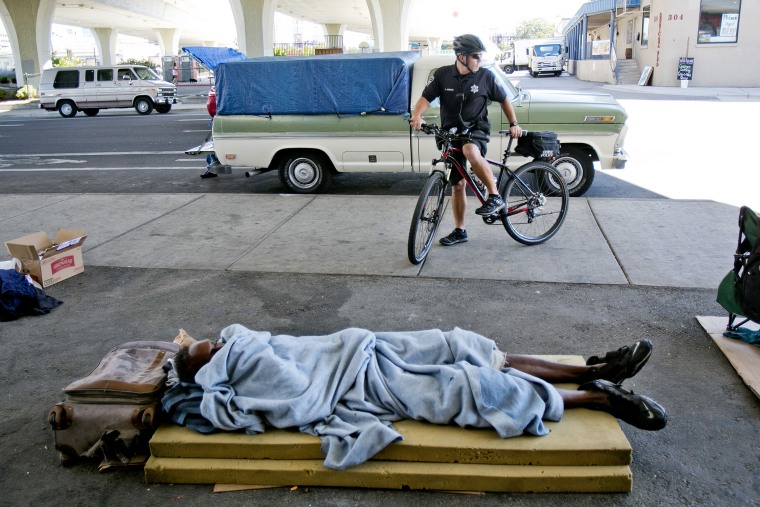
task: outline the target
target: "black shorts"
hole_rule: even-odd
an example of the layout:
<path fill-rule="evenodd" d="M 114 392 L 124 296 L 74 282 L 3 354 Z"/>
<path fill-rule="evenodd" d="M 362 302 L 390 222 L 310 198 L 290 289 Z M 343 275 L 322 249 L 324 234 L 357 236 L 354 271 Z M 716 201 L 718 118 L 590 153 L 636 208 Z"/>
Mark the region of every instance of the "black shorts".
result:
<path fill-rule="evenodd" d="M 465 144 L 475 144 L 479 149 L 483 157 L 485 157 L 487 150 L 487 141 L 479 139 L 471 139 L 467 141 L 457 141 L 453 143 L 453 147 L 460 148 Z M 451 185 L 454 185 L 463 179 L 458 171 L 452 170 L 450 177 Z M 467 167 L 466 163 L 467 163 L 466 159 L 463 153 L 459 152 L 455 152 L 455 156 L 463 168 Z M 479 130 L 473 130 L 472 133 L 477 135 L 486 137 L 490 136 L 490 132 Z"/>

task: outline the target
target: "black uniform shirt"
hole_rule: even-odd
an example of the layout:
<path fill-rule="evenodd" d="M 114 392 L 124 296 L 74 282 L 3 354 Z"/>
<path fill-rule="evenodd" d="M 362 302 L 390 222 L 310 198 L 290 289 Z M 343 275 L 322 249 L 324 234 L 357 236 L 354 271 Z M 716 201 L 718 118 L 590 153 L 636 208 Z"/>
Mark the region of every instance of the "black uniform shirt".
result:
<path fill-rule="evenodd" d="M 490 123 L 487 116 L 487 108 L 490 101 L 503 102 L 507 97 L 506 93 L 491 72 L 482 68 L 475 73 L 460 75 L 455 64 L 438 68 L 433 74 L 433 78 L 423 91 L 422 95 L 429 103 L 439 97 L 441 104 L 441 128 L 448 129 L 459 126 L 459 118 L 460 102 L 457 98 L 457 94 L 464 93 L 464 101 L 462 105 L 462 117 L 465 122 L 477 122 L 473 128 L 490 132 Z"/>

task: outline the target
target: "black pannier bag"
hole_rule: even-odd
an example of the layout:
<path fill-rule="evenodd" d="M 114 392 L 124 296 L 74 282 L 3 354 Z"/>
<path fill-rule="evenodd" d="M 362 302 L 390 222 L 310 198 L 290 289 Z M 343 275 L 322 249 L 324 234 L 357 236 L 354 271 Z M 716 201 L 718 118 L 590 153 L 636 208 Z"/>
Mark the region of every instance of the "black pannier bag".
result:
<path fill-rule="evenodd" d="M 760 217 L 752 210 L 745 206 L 740 209 L 739 218 L 739 235 L 737 248 L 734 257 L 734 269 L 729 272 L 720 283 L 718 290 L 717 302 L 729 312 L 728 330 L 735 330 L 749 320 L 760 323 Z M 740 324 L 733 324 L 737 316 L 747 317 Z"/>
<path fill-rule="evenodd" d="M 551 161 L 559 157 L 561 146 L 556 133 L 552 132 L 545 131 L 541 132 L 528 132 L 526 135 L 519 138 L 514 152 L 525 157 L 530 157 L 538 160 Z"/>

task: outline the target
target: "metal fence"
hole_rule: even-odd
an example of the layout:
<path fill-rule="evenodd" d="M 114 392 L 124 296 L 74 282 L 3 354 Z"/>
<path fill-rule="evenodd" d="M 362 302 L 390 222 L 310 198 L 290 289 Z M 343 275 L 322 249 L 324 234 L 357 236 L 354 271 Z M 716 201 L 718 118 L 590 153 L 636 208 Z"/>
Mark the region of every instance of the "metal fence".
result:
<path fill-rule="evenodd" d="M 273 43 L 273 52 L 274 56 L 310 56 L 318 54 L 326 54 L 343 53 L 343 36 L 339 35 L 331 36 L 327 35 L 323 41 L 311 41 L 299 43 Z"/>

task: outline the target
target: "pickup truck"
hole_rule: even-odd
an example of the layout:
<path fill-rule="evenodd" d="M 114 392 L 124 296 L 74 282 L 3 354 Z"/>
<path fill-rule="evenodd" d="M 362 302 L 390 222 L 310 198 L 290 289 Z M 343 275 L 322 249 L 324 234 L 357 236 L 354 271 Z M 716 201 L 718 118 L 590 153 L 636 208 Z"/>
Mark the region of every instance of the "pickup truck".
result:
<path fill-rule="evenodd" d="M 277 170 L 283 185 L 293 193 L 311 193 L 326 188 L 335 172 L 429 172 L 431 160 L 438 155 L 433 138 L 409 128 L 410 109 L 437 67 L 454 63 L 454 55 L 418 56 L 414 53 L 400 52 L 365 55 L 330 55 L 298 58 L 266 57 L 219 64 L 215 74 L 217 111 L 212 128 L 214 150 L 221 163 L 229 167 L 247 168 L 246 176 Z M 528 131 L 552 131 L 558 134 L 562 146 L 560 155 L 553 163 L 566 178 L 571 196 L 580 196 L 590 187 L 597 169 L 623 168 L 628 158 L 623 146 L 627 129 L 625 109 L 608 94 L 549 91 L 526 91 L 515 87 L 496 64 L 484 62 L 484 67 L 495 74 L 511 100 L 521 126 Z M 499 160 L 508 140 L 497 132 L 509 128 L 498 104 L 491 104 L 489 114 L 493 129 L 487 156 Z M 423 117 L 430 123 L 440 123 L 439 106 L 436 100 Z M 510 155 L 511 166 L 515 168 L 529 160 Z"/>

